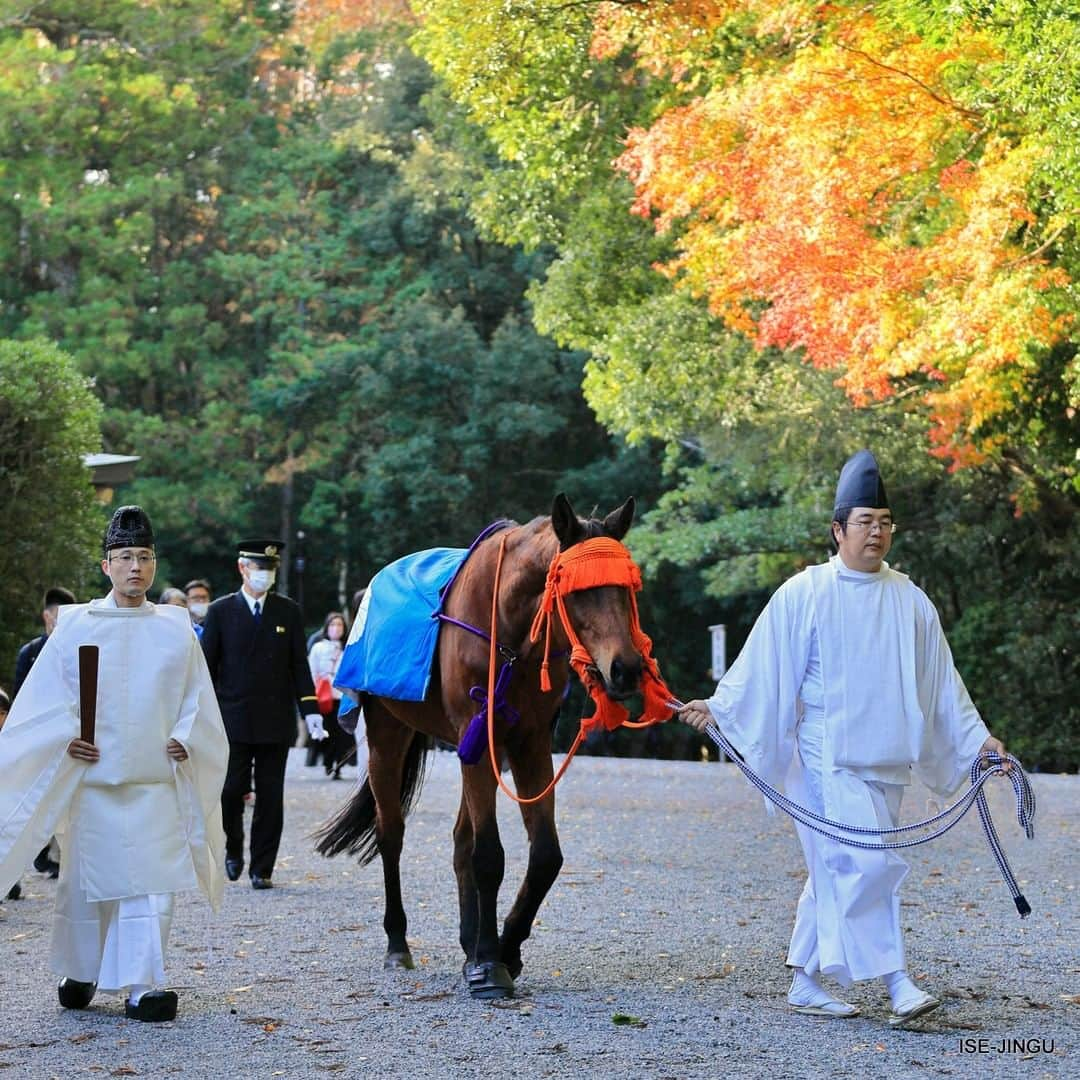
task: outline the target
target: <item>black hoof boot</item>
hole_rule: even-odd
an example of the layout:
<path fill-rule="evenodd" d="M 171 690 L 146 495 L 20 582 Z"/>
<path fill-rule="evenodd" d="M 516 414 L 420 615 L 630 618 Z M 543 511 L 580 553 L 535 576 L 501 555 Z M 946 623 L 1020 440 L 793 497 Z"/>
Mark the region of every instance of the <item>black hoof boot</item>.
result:
<path fill-rule="evenodd" d="M 137 1004 L 132 1005 L 130 1001 L 125 1002 L 125 1014 L 127 1018 L 147 1022 L 165 1022 L 174 1020 L 177 1014 L 178 996 L 175 991 L 149 991 L 142 995 Z"/>
<path fill-rule="evenodd" d="M 463 970 L 463 978 L 472 998 L 483 1000 L 506 999 L 514 996 L 514 980 L 505 964 L 498 961 L 475 964 L 466 961 Z"/>
<path fill-rule="evenodd" d="M 414 960 L 410 951 L 406 950 L 404 951 L 388 951 L 384 960 L 384 969 L 389 970 L 401 969 L 410 970 L 414 970 L 415 966 Z"/>
<path fill-rule="evenodd" d="M 84 1009 L 89 1006 L 96 992 L 96 982 L 82 982 L 66 977 L 61 979 L 58 985 L 58 997 L 60 1005 L 67 1009 Z"/>

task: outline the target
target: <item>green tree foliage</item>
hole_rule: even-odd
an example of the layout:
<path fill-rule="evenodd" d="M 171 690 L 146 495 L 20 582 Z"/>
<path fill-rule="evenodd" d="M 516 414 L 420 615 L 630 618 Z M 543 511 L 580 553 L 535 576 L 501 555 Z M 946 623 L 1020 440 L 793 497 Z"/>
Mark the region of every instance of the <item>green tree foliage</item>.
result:
<path fill-rule="evenodd" d="M 430 70 L 404 42 L 409 28 L 391 24 L 325 37 L 317 54 L 259 14 L 268 6 L 190 3 L 182 30 L 170 8 L 140 5 L 68 5 L 58 28 L 54 5 L 29 6 L 0 32 L 0 50 L 31 55 L 58 75 L 20 88 L 6 148 L 28 147 L 6 155 L 0 199 L 11 229 L 0 233 L 0 262 L 13 270 L 0 312 L 16 334 L 48 332 L 75 353 L 104 402 L 107 448 L 140 455 L 137 479 L 121 496 L 147 506 L 159 535 L 158 587 L 208 575 L 219 593 L 235 587 L 234 540 L 248 534 L 305 535 L 304 605 L 313 624 L 393 556 L 437 544 L 463 545 L 496 516 L 528 519 L 549 509 L 553 493 L 564 489 L 583 512 L 610 509 L 633 492 L 647 507 L 659 492 L 658 454 L 647 446 L 631 449 L 605 433 L 580 395 L 585 354 L 537 335 L 524 293 L 546 268 L 550 253 L 508 248 L 481 236 L 467 211 L 482 172 L 469 151 L 477 132 L 443 118 Z M 146 132 L 125 112 L 102 109 L 90 126 L 65 120 L 69 83 L 89 99 L 141 92 L 163 104 Z M 51 176 L 45 164 L 62 154 L 64 181 Z M 123 149 L 104 159 L 95 149 L 99 140 Z"/>
<path fill-rule="evenodd" d="M 40 606 L 44 590 L 55 585 L 68 587 L 82 598 L 86 588 L 97 584 L 101 574 L 95 567 L 105 521 L 81 456 L 100 450 L 100 404 L 71 357 L 47 342 L 2 340 L 0 344 L 0 503 L 3 507 L 6 527 L 0 562 L 0 655 L 3 659 L 2 683 L 9 690 L 17 647 L 41 631 Z"/>
<path fill-rule="evenodd" d="M 588 400 L 609 429 L 641 444 L 657 438 L 667 443 L 665 492 L 631 540 L 652 582 L 683 574 L 712 600 L 711 622 L 727 622 L 732 656 L 773 588 L 799 567 L 824 556 L 836 475 L 847 454 L 870 444 L 883 463 L 902 526 L 893 557 L 940 605 L 959 666 L 991 727 L 1040 768 L 1077 768 L 1079 714 L 1066 689 L 1080 672 L 1075 644 L 1080 581 L 1068 552 L 1077 537 L 1074 398 L 1075 346 L 1066 344 L 1037 359 L 1043 384 L 1028 403 L 1002 418 L 996 433 L 1004 450 L 994 464 L 953 474 L 926 454 L 927 418 L 907 393 L 857 410 L 833 383 L 837 373 L 816 372 L 795 355 L 755 350 L 654 269 L 678 250 L 680 223 L 660 237 L 629 214 L 633 196 L 611 166 L 630 127 L 648 128 L 663 111 L 707 91 L 712 81 L 769 71 L 799 37 L 756 36 L 748 5 L 671 5 L 686 15 L 684 51 L 663 71 L 640 60 L 657 42 L 641 36 L 604 61 L 590 54 L 597 14 L 606 7 L 646 26 L 663 5 L 542 4 L 471 0 L 464 4 L 423 0 L 418 47 L 442 77 L 453 106 L 484 131 L 469 144 L 485 175 L 472 192 L 474 214 L 486 233 L 556 247 L 546 275 L 530 289 L 537 326 L 562 344 L 589 352 L 584 384 Z M 974 31 L 991 38 L 1000 58 L 977 71 L 956 65 L 948 74 L 950 94 L 985 117 L 989 129 L 1041 139 L 1046 149 L 1030 193 L 1048 253 L 1077 281 L 1076 232 L 1077 78 L 1077 21 L 1065 3 L 934 4 L 920 0 L 873 4 L 875 17 L 942 46 Z M 701 664 L 687 666 L 684 696 L 709 689 Z"/>

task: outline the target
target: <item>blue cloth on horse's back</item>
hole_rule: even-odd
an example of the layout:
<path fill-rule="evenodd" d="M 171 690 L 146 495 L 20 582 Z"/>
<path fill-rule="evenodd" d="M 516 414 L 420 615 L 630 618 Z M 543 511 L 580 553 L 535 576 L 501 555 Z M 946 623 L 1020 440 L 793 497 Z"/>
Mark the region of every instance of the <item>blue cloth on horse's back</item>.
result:
<path fill-rule="evenodd" d="M 359 637 L 346 647 L 335 680 L 337 686 L 403 701 L 423 701 L 427 693 L 441 620 L 435 617 L 441 606 L 443 592 L 468 554 L 470 549 L 434 548 L 406 556 L 381 569 L 370 582 L 367 616 Z"/>

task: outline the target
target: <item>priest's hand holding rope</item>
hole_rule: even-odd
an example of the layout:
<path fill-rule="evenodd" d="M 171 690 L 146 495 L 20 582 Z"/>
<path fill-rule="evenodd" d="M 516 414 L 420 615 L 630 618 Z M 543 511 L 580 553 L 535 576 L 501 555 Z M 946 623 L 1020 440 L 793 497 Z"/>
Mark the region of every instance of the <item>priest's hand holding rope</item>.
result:
<path fill-rule="evenodd" d="M 985 740 L 980 749 L 980 752 L 991 752 L 999 755 L 1002 760 L 1002 767 L 1003 773 L 1009 773 L 1012 768 L 1012 764 L 1005 758 L 1006 752 L 1004 744 L 998 739 L 991 735 Z M 984 760 L 981 766 L 983 769 L 987 768 L 988 762 Z"/>
<path fill-rule="evenodd" d="M 679 720 L 690 725 L 703 734 L 707 725 L 714 723 L 714 718 L 705 700 L 695 699 L 683 705 L 676 713 Z"/>
<path fill-rule="evenodd" d="M 67 750 L 68 754 L 77 760 L 89 763 L 95 763 L 100 760 L 100 751 L 97 746 L 90 742 L 85 741 L 81 739 L 73 739 L 69 744 Z"/>
<path fill-rule="evenodd" d="M 180 762 L 187 760 L 189 755 L 182 743 L 175 739 L 170 739 L 166 746 L 166 751 L 168 755 L 172 760 Z"/>

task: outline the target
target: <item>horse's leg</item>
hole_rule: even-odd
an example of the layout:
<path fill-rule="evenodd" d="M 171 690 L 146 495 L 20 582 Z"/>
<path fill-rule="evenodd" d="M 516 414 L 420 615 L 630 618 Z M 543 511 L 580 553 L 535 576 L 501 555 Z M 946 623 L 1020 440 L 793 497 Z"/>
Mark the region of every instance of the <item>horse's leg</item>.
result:
<path fill-rule="evenodd" d="M 497 916 L 498 893 L 505 871 L 505 856 L 499 835 L 495 807 L 496 785 L 489 766 L 483 760 L 479 765 L 463 767 L 463 794 L 472 830 L 471 872 L 475 883 L 476 931 L 471 960 L 467 958 L 463 971 L 471 996 L 479 998 L 505 998 L 513 995 L 513 979 L 500 957 Z"/>
<path fill-rule="evenodd" d="M 474 843 L 472 825 L 465 796 L 463 791 L 457 819 L 454 828 L 454 868 L 458 884 L 460 921 L 459 939 L 467 962 L 474 963 L 479 920 L 477 887 L 472 864 Z"/>
<path fill-rule="evenodd" d="M 400 863 L 405 828 L 401 802 L 401 787 L 407 753 L 416 733 L 395 718 L 375 700 L 370 700 L 365 710 L 369 750 L 368 780 L 376 805 L 376 837 L 383 868 L 385 899 L 384 928 L 389 943 L 383 967 L 412 969 L 415 965 L 406 940 L 407 921 L 401 894 Z"/>
<path fill-rule="evenodd" d="M 522 969 L 521 945 L 530 935 L 534 920 L 541 903 L 557 877 L 563 862 L 554 816 L 554 791 L 540 802 L 521 806 L 522 816 L 529 840 L 529 854 L 526 874 L 510 911 L 505 921 L 500 943 L 501 958 L 515 979 Z M 511 768 L 517 790 L 522 797 L 534 796 L 545 788 L 553 777 L 549 730 L 543 728 L 512 749 L 510 756 Z"/>

